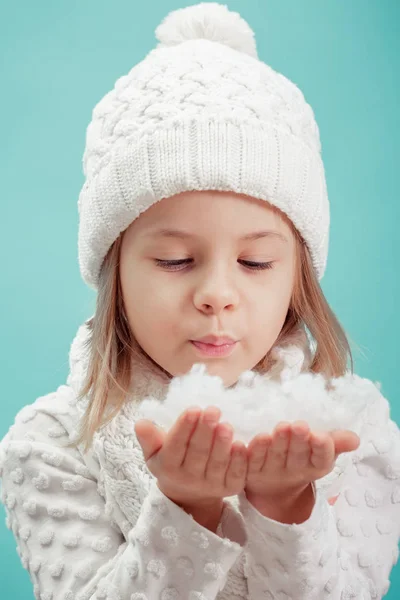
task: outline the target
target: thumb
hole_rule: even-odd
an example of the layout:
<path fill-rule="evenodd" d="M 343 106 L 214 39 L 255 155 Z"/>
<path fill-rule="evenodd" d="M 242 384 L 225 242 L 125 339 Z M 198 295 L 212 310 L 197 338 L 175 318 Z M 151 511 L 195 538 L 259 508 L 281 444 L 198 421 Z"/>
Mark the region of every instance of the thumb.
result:
<path fill-rule="evenodd" d="M 360 439 L 358 435 L 354 432 L 349 430 L 339 430 L 335 431 L 331 431 L 331 435 L 335 445 L 335 452 L 337 456 L 342 453 L 354 451 L 359 447 L 360 443 Z"/>
<path fill-rule="evenodd" d="M 144 456 L 146 462 L 158 452 L 163 445 L 166 433 L 158 427 L 152 422 L 146 419 L 140 419 L 135 423 L 134 427 L 137 438 L 142 448 Z"/>

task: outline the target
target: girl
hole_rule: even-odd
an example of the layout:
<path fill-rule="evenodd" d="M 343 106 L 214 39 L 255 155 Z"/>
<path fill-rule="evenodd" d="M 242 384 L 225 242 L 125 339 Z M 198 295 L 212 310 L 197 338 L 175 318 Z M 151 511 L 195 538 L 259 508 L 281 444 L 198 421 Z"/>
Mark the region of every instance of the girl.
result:
<path fill-rule="evenodd" d="M 1 444 L 2 498 L 23 566 L 29 571 L 38 600 L 149 600 L 378 599 L 388 591 L 391 568 L 397 562 L 400 514 L 400 439 L 398 427 L 390 418 L 388 404 L 373 383 L 346 372 L 351 355 L 346 336 L 323 296 L 319 283 L 325 271 L 328 247 L 329 210 L 318 128 L 300 89 L 258 59 L 252 31 L 239 15 L 211 2 L 172 12 L 156 30 L 159 46 L 122 78 L 94 109 L 84 157 L 85 182 L 79 198 L 79 260 L 84 281 L 98 291 L 95 315 L 80 327 L 70 349 L 70 371 L 67 383 L 21 410 Z M 235 385 L 241 373 L 250 369 L 269 377 L 307 372 L 323 374 L 326 379 L 348 376 L 347 393 L 362 388 L 368 401 L 360 437 L 349 431 L 312 431 L 306 422 L 280 423 L 270 435 L 258 434 L 247 447 L 236 439 L 229 423 L 219 422 L 220 412 L 212 404 L 204 411 L 189 406 L 167 433 L 136 415 L 135 408 L 146 395 L 164 399 L 172 378 L 188 372 L 195 362 L 202 362 L 229 387 Z"/>

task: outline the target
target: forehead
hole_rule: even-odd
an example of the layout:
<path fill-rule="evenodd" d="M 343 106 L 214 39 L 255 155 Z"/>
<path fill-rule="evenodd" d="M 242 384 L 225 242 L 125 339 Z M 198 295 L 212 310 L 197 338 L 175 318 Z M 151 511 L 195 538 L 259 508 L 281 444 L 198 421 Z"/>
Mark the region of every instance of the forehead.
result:
<path fill-rule="evenodd" d="M 238 237 L 244 237 L 248 234 L 253 234 L 262 230 L 274 230 L 277 234 L 276 239 L 283 236 L 287 238 L 291 237 L 291 224 L 288 218 L 276 208 L 265 201 L 242 195 L 228 192 L 210 191 L 186 192 L 160 200 L 139 216 L 129 227 L 142 235 L 159 235 L 163 237 L 180 237 L 175 235 L 177 230 L 183 230 L 195 237 L 207 234 L 221 235 L 228 234 Z"/>

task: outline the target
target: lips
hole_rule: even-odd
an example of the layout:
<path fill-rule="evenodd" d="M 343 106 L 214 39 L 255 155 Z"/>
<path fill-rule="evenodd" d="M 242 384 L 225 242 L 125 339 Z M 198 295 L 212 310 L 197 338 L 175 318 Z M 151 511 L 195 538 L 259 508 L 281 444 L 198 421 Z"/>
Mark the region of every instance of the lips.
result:
<path fill-rule="evenodd" d="M 205 357 L 221 357 L 219 358 L 230 356 L 234 352 L 237 342 L 229 338 L 229 343 L 222 343 L 216 344 L 208 343 L 201 341 L 191 341 L 192 346 L 196 349 L 196 351 L 200 356 Z M 221 341 L 222 337 L 221 339 L 217 341 Z"/>
<path fill-rule="evenodd" d="M 215 346 L 231 345 L 235 343 L 237 341 L 229 336 L 221 336 L 209 335 L 195 340 L 191 340 L 194 342 L 198 342 L 204 344 L 209 344 Z"/>

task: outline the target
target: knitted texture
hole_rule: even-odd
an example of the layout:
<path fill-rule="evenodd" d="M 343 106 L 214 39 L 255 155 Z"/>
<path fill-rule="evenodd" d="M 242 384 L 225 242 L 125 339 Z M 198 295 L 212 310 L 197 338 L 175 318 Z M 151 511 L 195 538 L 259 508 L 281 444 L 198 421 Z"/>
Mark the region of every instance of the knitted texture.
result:
<path fill-rule="evenodd" d="M 265 200 L 282 210 L 292 221 L 307 243 L 318 278 L 322 278 L 326 266 L 329 238 L 329 206 L 319 133 L 313 111 L 299 88 L 287 78 L 259 60 L 252 30 L 239 15 L 216 3 L 204 3 L 172 12 L 155 31 L 160 43 L 142 61 L 117 80 L 113 89 L 103 97 L 93 110 L 92 119 L 87 128 L 83 168 L 86 179 L 79 197 L 79 261 L 82 277 L 90 287 L 97 289 L 99 272 L 105 255 L 118 236 L 143 212 L 160 199 L 188 190 L 217 190 L 234 192 Z"/>

